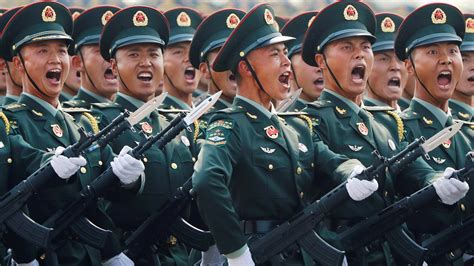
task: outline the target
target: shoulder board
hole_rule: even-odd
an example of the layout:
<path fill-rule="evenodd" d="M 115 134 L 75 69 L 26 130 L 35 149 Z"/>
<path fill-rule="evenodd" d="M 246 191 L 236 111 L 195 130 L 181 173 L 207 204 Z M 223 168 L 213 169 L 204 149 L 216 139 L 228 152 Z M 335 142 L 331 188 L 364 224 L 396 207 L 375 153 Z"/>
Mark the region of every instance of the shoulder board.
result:
<path fill-rule="evenodd" d="M 215 111 L 214 113 L 224 113 L 228 114 L 237 113 L 245 111 L 245 109 L 241 106 L 233 106 L 223 109 Z"/>
<path fill-rule="evenodd" d="M 119 104 L 115 103 L 111 102 L 113 103 L 93 103 L 91 104 L 92 106 L 97 108 L 99 109 L 116 108 L 121 108 L 121 106 Z"/>
<path fill-rule="evenodd" d="M 405 109 L 400 115 L 401 118 L 405 120 L 413 120 L 421 118 L 421 116 L 417 113 L 409 109 Z"/>
<path fill-rule="evenodd" d="M 456 122 L 461 123 L 467 125 L 474 125 L 474 122 L 472 121 L 461 120 L 457 119 L 453 119 L 453 122 Z"/>
<path fill-rule="evenodd" d="M 175 113 L 190 112 L 190 110 L 178 109 L 163 109 L 159 108 L 157 109 L 159 113 Z"/>
<path fill-rule="evenodd" d="M 334 106 L 334 103 L 330 102 L 332 101 L 326 100 L 317 100 L 307 104 L 308 106 L 312 106 L 318 108 L 322 108 L 332 106 Z"/>
<path fill-rule="evenodd" d="M 280 116 L 292 116 L 307 115 L 307 113 L 305 112 L 278 112 L 277 115 Z"/>
<path fill-rule="evenodd" d="M 76 113 L 89 112 L 90 110 L 85 108 L 77 107 L 69 107 L 67 108 L 62 108 L 63 111 L 67 113 Z"/>
<path fill-rule="evenodd" d="M 2 107 L 6 110 L 11 112 L 15 112 L 25 110 L 27 110 L 27 106 L 25 104 L 19 103 L 13 103 Z"/>
<path fill-rule="evenodd" d="M 90 104 L 86 102 L 83 100 L 71 100 L 63 102 L 60 104 L 65 108 L 69 108 L 80 107 L 87 108 Z"/>
<path fill-rule="evenodd" d="M 389 106 L 364 106 L 364 109 L 368 111 L 391 111 L 395 110 L 395 109 Z"/>

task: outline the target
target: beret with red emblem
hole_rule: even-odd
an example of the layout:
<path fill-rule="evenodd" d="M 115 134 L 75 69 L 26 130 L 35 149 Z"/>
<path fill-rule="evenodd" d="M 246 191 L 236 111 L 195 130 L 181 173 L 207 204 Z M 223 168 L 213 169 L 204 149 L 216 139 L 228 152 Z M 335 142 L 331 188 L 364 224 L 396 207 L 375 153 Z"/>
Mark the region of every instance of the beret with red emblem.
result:
<path fill-rule="evenodd" d="M 74 54 L 78 52 L 82 45 L 86 45 L 95 44 L 99 45 L 100 35 L 102 30 L 104 26 L 113 15 L 115 13 L 120 10 L 118 7 L 112 6 L 97 6 L 84 11 L 74 19 L 74 31 L 72 36 L 74 40 L 73 51 Z"/>
<path fill-rule="evenodd" d="M 452 42 L 461 44 L 465 31 L 465 22 L 462 13 L 455 7 L 451 5 L 442 3 L 435 3 L 425 5 L 411 12 L 404 20 L 400 26 L 395 41 L 395 50 L 397 57 L 401 60 L 407 59 L 413 49 L 420 46 L 442 42 Z"/>
<path fill-rule="evenodd" d="M 73 28 L 73 24 L 72 17 L 68 8 L 61 4 L 56 2 L 37 2 L 23 7 L 14 14 L 5 27 L 2 34 L 2 49 L 4 58 L 9 61 L 20 51 L 23 46 L 30 43 L 51 40 L 64 40 L 69 44 L 72 40 L 71 36 Z"/>
<path fill-rule="evenodd" d="M 202 15 L 197 11 L 191 8 L 180 7 L 166 11 L 164 14 L 167 19 L 169 23 L 170 31 L 170 36 L 168 45 L 175 44 L 181 42 L 188 42 L 192 41 L 194 35 L 197 28 L 202 21 Z"/>
<path fill-rule="evenodd" d="M 104 59 L 108 61 L 115 56 L 117 49 L 129 45 L 143 43 L 150 43 L 157 44 L 163 47 L 167 44 L 169 36 L 169 28 L 168 23 L 164 15 L 155 8 L 144 6 L 133 6 L 120 10 L 114 14 L 105 25 L 101 34 L 100 43 L 100 52 Z"/>
<path fill-rule="evenodd" d="M 236 9 L 224 9 L 215 12 L 204 19 L 198 27 L 194 35 L 191 45 L 189 55 L 190 62 L 195 68 L 199 68 L 199 64 L 205 60 L 208 53 L 218 48 L 222 47 L 234 28 L 236 28 L 240 21 L 244 16 L 246 12 Z"/>
<path fill-rule="evenodd" d="M 230 70 L 235 72 L 238 63 L 246 57 L 248 53 L 258 48 L 278 43 L 286 42 L 294 39 L 293 37 L 285 36 L 280 33 L 276 24 L 273 8 L 268 4 L 260 4 L 251 9 L 243 18 L 236 28 L 234 29 L 217 56 L 212 66 L 214 70 L 220 72 Z"/>
<path fill-rule="evenodd" d="M 287 22 L 281 30 L 282 35 L 292 36 L 296 40 L 288 41 L 286 45 L 288 49 L 288 57 L 291 58 L 295 54 L 301 52 L 302 47 L 302 43 L 304 36 L 312 21 L 318 13 L 314 11 L 309 11 L 311 12 L 306 12 L 299 14 Z"/>
<path fill-rule="evenodd" d="M 361 2 L 352 0 L 334 2 L 320 11 L 311 24 L 307 31 L 303 41 L 302 53 L 302 57 L 305 62 L 312 66 L 316 66 L 315 54 L 322 53 L 327 44 L 340 39 L 351 37 L 367 37 L 373 44 L 375 41 L 375 30 L 376 24 L 375 15 L 369 6 Z"/>
<path fill-rule="evenodd" d="M 376 15 L 376 34 L 375 32 L 376 42 L 372 46 L 373 52 L 377 52 L 381 51 L 392 50 L 394 49 L 394 42 L 396 35 L 398 29 L 403 20 L 401 16 L 391 13 L 380 13 Z"/>
<path fill-rule="evenodd" d="M 465 23 L 465 33 L 463 41 L 460 48 L 462 52 L 474 52 L 474 14 L 466 14 L 464 15 Z"/>

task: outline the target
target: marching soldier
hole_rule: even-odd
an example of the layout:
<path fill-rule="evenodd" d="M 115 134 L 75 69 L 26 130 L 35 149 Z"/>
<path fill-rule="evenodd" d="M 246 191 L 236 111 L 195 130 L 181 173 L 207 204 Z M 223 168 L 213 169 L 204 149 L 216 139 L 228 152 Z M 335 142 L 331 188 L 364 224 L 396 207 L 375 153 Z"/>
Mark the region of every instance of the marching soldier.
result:
<path fill-rule="evenodd" d="M 403 133 L 403 125 L 399 118 L 391 121 L 397 127 L 387 127 L 374 119 L 371 114 L 362 108 L 361 97 L 365 90 L 373 64 L 372 44 L 375 40 L 375 17 L 371 9 L 361 2 L 351 1 L 341 1 L 330 5 L 319 12 L 308 30 L 303 45 L 302 54 L 304 61 L 311 65 L 317 65 L 322 68 L 326 87 L 320 96 L 320 100 L 310 104 L 305 110 L 312 118 L 315 133 L 319 134 L 331 150 L 359 160 L 366 166 L 372 165 L 374 159 L 371 151 L 376 150 L 384 157 L 390 157 L 401 151 L 407 144 L 402 141 Z M 468 185 L 456 179 L 448 179 L 452 172 L 446 171 L 443 177 L 438 178 L 437 174 L 419 157 L 395 177 L 388 174 L 378 179 L 379 189 L 367 199 L 359 202 L 349 201 L 333 211 L 326 229 L 321 230 L 324 237 L 338 248 L 343 248 L 336 233 L 375 213 L 395 201 L 399 194 L 406 195 L 434 182 L 437 194 L 444 203 L 451 204 L 464 197 L 468 189 Z M 389 245 L 384 240 L 378 240 L 365 247 L 347 254 L 349 264 L 363 265 L 374 264 L 394 265 Z M 329 190 L 340 183 L 341 179 L 323 179 L 320 185 Z"/>
<path fill-rule="evenodd" d="M 409 108 L 403 112 L 402 117 L 406 125 L 406 136 L 409 142 L 421 136 L 430 137 L 440 130 L 453 124 L 453 120 L 448 107 L 448 101 L 455 89 L 460 79 L 463 66 L 460 47 L 465 31 L 465 22 L 462 14 L 456 7 L 446 4 L 428 4 L 413 11 L 404 21 L 400 27 L 395 43 L 395 50 L 398 58 L 405 61 L 408 71 L 416 77 L 416 87 L 415 96 L 411 102 Z M 469 215 L 474 204 L 474 193 L 470 192 L 467 196 L 457 203 L 456 208 L 436 208 L 426 210 L 420 214 L 430 221 L 430 224 L 412 223 L 408 224 L 421 241 L 422 233 L 433 233 Z M 466 153 L 473 150 L 472 140 L 461 131 L 430 153 L 430 157 L 424 159 L 433 169 L 440 170 L 464 167 Z"/>
<path fill-rule="evenodd" d="M 5 110 L 14 131 L 21 135 L 29 144 L 38 149 L 48 151 L 58 146 L 68 146 L 79 140 L 79 129 L 72 117 L 60 110 L 58 98 L 69 70 L 69 60 L 67 44 L 71 41 L 72 19 L 68 9 L 59 3 L 51 2 L 37 2 L 22 8 L 13 16 L 5 28 L 2 40 L 3 54 L 7 61 L 11 61 L 21 74 L 24 91 L 17 104 L 9 105 Z M 81 167 L 78 174 L 62 181 L 57 182 L 35 194 L 28 203 L 29 213 L 35 221 L 42 223 L 54 213 L 76 197 L 77 193 L 94 178 L 107 168 L 113 156 L 109 146 L 102 149 L 96 149 L 85 154 L 86 164 Z M 98 265 L 102 259 L 105 265 L 131 264 L 131 261 L 118 248 L 118 240 L 110 238 L 107 247 L 100 251 L 79 242 L 66 231 L 58 241 L 60 245 L 56 251 L 58 264 L 83 265 Z M 124 186 L 133 186 L 144 168 L 142 163 L 123 153 L 112 161 L 113 172 Z M 25 243 L 18 249 L 13 249 L 13 257 L 16 262 L 35 265 L 37 257 L 51 261 L 53 255 L 40 256 L 35 248 Z M 103 227 L 110 228 L 108 217 L 96 206 L 91 206 L 86 215 Z M 62 151 L 61 147 L 54 151 L 58 156 Z"/>
<path fill-rule="evenodd" d="M 233 31 L 215 58 L 213 66 L 214 71 L 232 71 L 236 76 L 238 87 L 238 93 L 231 108 L 218 111 L 211 117 L 206 134 L 206 140 L 200 152 L 193 177 L 193 185 L 199 209 L 215 240 L 218 250 L 227 257 L 229 265 L 253 265 L 251 253 L 247 245 L 248 238 L 253 235 L 266 233 L 290 217 L 306 203 L 313 195 L 307 193 L 318 178 L 324 179 L 328 175 L 333 175 L 343 179 L 347 178 L 353 169 L 361 167 L 359 163 L 333 153 L 319 140 L 317 135 L 311 135 L 305 120 L 300 119 L 294 123 L 299 126 L 298 131 L 294 130 L 272 112 L 271 99 L 282 100 L 289 96 L 291 69 L 284 42 L 294 38 L 281 35 L 276 28 L 273 10 L 269 4 L 261 4 L 250 10 Z M 289 252 L 282 262 L 277 255 L 271 263 L 275 265 L 303 265 L 303 256 L 298 252 Z M 376 183 L 354 179 L 354 186 L 362 198 L 367 197 L 378 187 Z"/>
<path fill-rule="evenodd" d="M 376 15 L 376 31 L 375 33 L 376 41 L 372 46 L 372 50 L 374 54 L 374 62 L 373 67 L 367 82 L 367 94 L 364 100 L 364 104 L 368 106 L 389 106 L 395 110 L 402 112 L 397 103 L 401 96 L 407 81 L 408 73 L 403 62 L 396 57 L 394 50 L 394 43 L 396 32 L 403 19 L 403 18 L 395 14 L 389 13 L 381 13 Z"/>
<path fill-rule="evenodd" d="M 182 7 L 169 10 L 164 13 L 168 21 L 170 29 L 170 36 L 168 44 L 164 53 L 164 91 L 169 93 L 161 108 L 166 109 L 173 109 L 190 110 L 193 105 L 192 100 L 192 93 L 196 90 L 202 74 L 192 66 L 189 60 L 189 53 L 190 45 L 197 27 L 202 22 L 202 17 L 196 10 Z"/>
<path fill-rule="evenodd" d="M 291 61 L 291 66 L 293 74 L 292 85 L 293 90 L 300 88 L 303 89 L 300 96 L 295 105 L 293 110 L 288 111 L 299 111 L 305 108 L 307 103 L 312 102 L 318 99 L 324 87 L 324 82 L 321 69 L 318 67 L 308 65 L 302 60 L 301 53 L 302 42 L 306 31 L 314 18 L 317 14 L 317 12 L 306 12 L 298 15 L 285 24 L 281 31 L 283 35 L 291 36 L 296 39 L 287 43 L 288 53 L 288 57 Z"/>
<path fill-rule="evenodd" d="M 114 75 L 118 76 L 119 84 L 119 90 L 113 104 L 97 106 L 104 116 L 104 126 L 124 110 L 134 111 L 150 99 L 154 97 L 156 88 L 163 77 L 163 49 L 169 40 L 169 31 L 166 19 L 160 12 L 150 7 L 138 6 L 123 9 L 115 14 L 105 26 L 100 39 L 100 53 L 106 61 L 110 61 Z M 190 152 L 189 146 L 193 144 L 186 136 L 182 135 L 171 142 L 162 150 L 154 146 L 144 153 L 143 161 L 145 165 L 145 170 L 142 178 L 146 178 L 136 195 L 131 195 L 129 191 L 121 191 L 112 199 L 107 211 L 123 235 L 132 232 L 153 213 L 163 207 L 163 205 L 172 195 L 191 175 L 193 171 L 194 158 Z M 143 246 L 146 256 L 132 259 L 138 264 L 149 265 L 187 265 L 188 254 L 185 246 L 177 240 L 174 236 L 170 235 L 166 242 L 158 243 L 157 250 L 153 251 L 148 247 Z M 168 125 L 167 119 L 155 110 L 151 115 L 135 126 L 136 131 L 141 131 L 148 136 L 157 134 Z M 121 134 L 116 140 L 112 141 L 111 146 L 115 152 L 120 151 L 124 145 L 134 146 L 144 137 L 129 130 Z"/>

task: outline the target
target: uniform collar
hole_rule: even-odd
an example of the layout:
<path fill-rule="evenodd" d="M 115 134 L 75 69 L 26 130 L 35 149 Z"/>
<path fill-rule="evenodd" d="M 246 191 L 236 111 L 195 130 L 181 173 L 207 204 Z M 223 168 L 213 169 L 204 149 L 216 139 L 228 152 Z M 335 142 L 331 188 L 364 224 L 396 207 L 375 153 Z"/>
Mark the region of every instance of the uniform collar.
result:
<path fill-rule="evenodd" d="M 268 110 L 258 103 L 250 99 L 240 95 L 238 95 L 237 94 L 236 99 L 239 99 L 249 104 L 255 108 L 263 114 L 269 119 L 270 119 L 272 115 L 276 113 L 276 112 L 272 103 L 271 104 L 271 108 L 272 109 Z"/>
<path fill-rule="evenodd" d="M 386 103 L 379 100 L 367 97 L 364 99 L 370 103 L 374 104 L 376 106 L 389 106 Z"/>
<path fill-rule="evenodd" d="M 111 103 L 112 101 L 105 97 L 99 95 L 85 88 L 81 87 L 79 91 L 80 92 L 82 92 L 93 98 L 99 103 Z"/>
<path fill-rule="evenodd" d="M 129 102 L 137 108 L 137 109 L 142 106 L 145 102 L 142 101 L 137 99 L 136 98 L 125 94 L 120 92 L 118 92 L 117 95 L 123 98 Z"/>
<path fill-rule="evenodd" d="M 20 97 L 15 95 L 7 94 L 4 96 L 7 97 L 15 101 L 18 101 Z"/>
<path fill-rule="evenodd" d="M 449 107 L 447 113 L 442 110 L 439 108 L 419 98 L 414 97 L 412 100 L 418 103 L 424 107 L 429 112 L 435 117 L 441 125 L 445 125 L 447 121 L 449 116 L 451 116 L 451 111 L 450 113 Z"/>
<path fill-rule="evenodd" d="M 54 117 L 55 117 L 58 111 L 59 109 L 60 111 L 60 104 L 58 104 L 58 108 L 53 107 L 50 103 L 47 102 L 40 98 L 28 93 L 24 92 L 21 94 L 29 98 L 38 104 L 42 107 L 49 113 Z"/>
<path fill-rule="evenodd" d="M 183 101 L 173 96 L 168 94 L 169 95 L 165 96 L 171 100 L 176 103 L 177 106 L 178 104 L 178 108 L 184 110 L 191 110 L 191 107 Z"/>
<path fill-rule="evenodd" d="M 325 92 L 335 97 L 347 105 L 351 110 L 357 114 L 358 114 L 360 110 L 363 106 L 363 102 L 361 102 L 361 106 L 359 106 L 352 101 L 331 90 L 327 89 L 325 89 L 324 88 L 323 93 Z"/>
<path fill-rule="evenodd" d="M 463 102 L 457 100 L 451 99 L 449 99 L 449 103 L 455 104 L 461 107 L 461 108 L 467 110 L 465 111 L 469 111 L 469 114 L 473 115 L 474 108 L 471 106 Z"/>

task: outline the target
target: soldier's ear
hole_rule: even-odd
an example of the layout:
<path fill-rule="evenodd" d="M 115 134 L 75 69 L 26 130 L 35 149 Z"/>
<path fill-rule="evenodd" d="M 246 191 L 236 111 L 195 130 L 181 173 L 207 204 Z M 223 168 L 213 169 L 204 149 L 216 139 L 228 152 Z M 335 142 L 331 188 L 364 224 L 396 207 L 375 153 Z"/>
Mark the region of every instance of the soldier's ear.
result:
<path fill-rule="evenodd" d="M 12 59 L 13 64 L 16 69 L 22 73 L 24 73 L 24 67 L 19 57 L 20 56 L 14 56 Z"/>
<path fill-rule="evenodd" d="M 111 58 L 110 61 L 112 71 L 115 76 L 118 76 L 119 75 L 117 65 L 116 59 L 115 58 Z"/>
<path fill-rule="evenodd" d="M 238 62 L 237 69 L 238 74 L 239 72 L 240 77 L 246 77 L 244 76 L 251 77 L 252 75 L 252 74 L 250 70 L 248 65 L 247 64 L 244 60 L 242 60 Z"/>
<path fill-rule="evenodd" d="M 326 69 L 327 67 L 324 60 L 323 55 L 318 53 L 319 54 L 315 54 L 315 62 L 318 64 L 316 65 L 322 69 Z"/>
<path fill-rule="evenodd" d="M 77 70 L 83 72 L 84 70 L 83 62 L 82 61 L 80 57 L 81 56 L 75 55 L 73 55 L 72 58 L 72 67 Z"/>
<path fill-rule="evenodd" d="M 413 65 L 411 61 L 412 60 L 406 59 L 404 62 L 406 68 L 408 73 L 413 75 L 414 74 L 414 70 Z"/>
<path fill-rule="evenodd" d="M 209 71 L 208 72 L 208 68 L 206 62 L 201 62 L 199 65 L 199 70 L 201 74 L 202 72 L 202 75 L 204 78 L 209 80 L 211 78 L 210 74 L 211 75 Z"/>
<path fill-rule="evenodd" d="M 6 61 L 2 58 L 0 58 L 0 73 L 5 71 L 6 69 Z"/>

